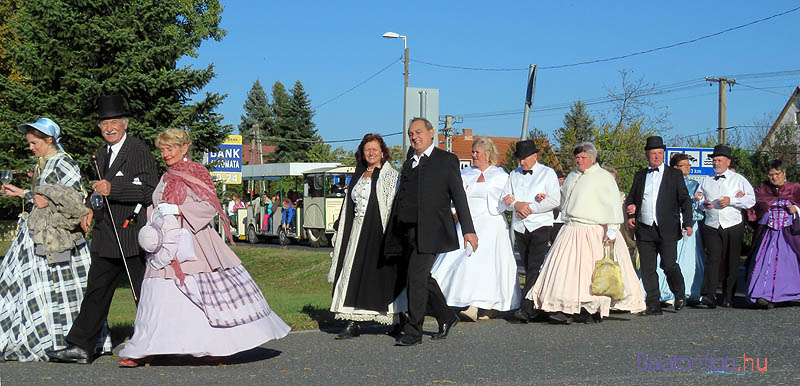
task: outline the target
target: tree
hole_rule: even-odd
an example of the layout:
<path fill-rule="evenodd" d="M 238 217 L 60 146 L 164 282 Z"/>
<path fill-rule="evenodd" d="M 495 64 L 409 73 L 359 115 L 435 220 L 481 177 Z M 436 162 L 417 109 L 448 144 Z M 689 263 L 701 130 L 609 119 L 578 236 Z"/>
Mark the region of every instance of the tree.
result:
<path fill-rule="evenodd" d="M 563 123 L 563 127 L 557 129 L 554 134 L 559 146 L 559 160 L 562 165 L 571 165 L 573 161 L 572 158 L 572 149 L 581 142 L 592 140 L 597 129 L 594 123 L 594 118 L 587 112 L 585 104 L 580 100 L 576 100 L 570 107 L 570 111 L 564 116 Z"/>
<path fill-rule="evenodd" d="M 240 117 L 242 122 L 238 125 L 239 131 L 245 142 L 251 140 L 253 126 L 259 123 L 261 130 L 261 135 L 267 137 L 273 135 L 270 131 L 272 113 L 270 109 L 266 93 L 258 80 L 256 80 L 247 95 L 247 99 L 243 107 L 246 113 Z"/>
<path fill-rule="evenodd" d="M 194 94 L 201 89 L 215 76 L 212 65 L 197 69 L 177 66 L 177 61 L 186 55 L 197 57 L 196 48 L 206 39 L 220 40 L 226 32 L 219 27 L 222 8 L 217 0 L 181 0 L 168 2 L 153 0 L 133 0 L 122 3 L 111 0 L 73 1 L 28 0 L 16 2 L 0 23 L 14 33 L 15 39 L 3 39 L 2 54 L 13 67 L 12 73 L 0 69 L 0 133 L 0 145 L 4 149 L 0 161 L 16 169 L 30 168 L 29 152 L 15 126 L 47 115 L 62 127 L 62 145 L 79 163 L 88 179 L 95 178 L 89 155 L 102 143 L 96 124 L 94 102 L 97 96 L 105 94 L 121 94 L 126 98 L 131 116 L 129 132 L 151 145 L 158 132 L 170 127 L 191 129 L 195 158 L 224 139 L 230 128 L 221 125 L 221 116 L 214 111 L 225 96 L 214 93 L 192 99 Z M 3 0 L 3 7 L 11 4 Z"/>
<path fill-rule="evenodd" d="M 532 128 L 528 134 L 528 138 L 534 140 L 535 143 L 538 150 L 538 161 L 549 167 L 559 170 L 562 168 L 561 164 L 548 139 L 546 134 L 537 128 Z M 516 147 L 516 142 L 510 144 L 509 149 L 507 150 L 505 155 L 500 155 L 498 167 L 499 166 L 503 167 L 507 172 L 510 172 L 519 166 L 519 161 L 514 155 Z"/>
<path fill-rule="evenodd" d="M 273 87 L 273 112 L 276 143 L 276 155 L 278 162 L 287 162 L 306 161 L 311 150 L 315 145 L 321 143 L 321 139 L 318 135 L 312 120 L 314 113 L 307 95 L 300 81 L 297 81 L 291 91 L 291 95 L 287 94 L 284 87 L 279 81 Z"/>
<path fill-rule="evenodd" d="M 598 130 L 593 141 L 598 150 L 598 162 L 602 165 L 614 168 L 617 173 L 617 182 L 621 190 L 626 193 L 630 190 L 635 172 L 647 165 L 647 161 L 644 150 L 646 138 L 654 133 L 645 129 L 641 120 L 628 125 L 624 124 L 616 127 L 604 126 Z"/>
<path fill-rule="evenodd" d="M 342 147 L 338 147 L 333 150 L 331 145 L 320 142 L 321 143 L 314 144 L 308 153 L 306 161 L 309 162 L 337 162 L 347 166 L 355 166 L 356 161 L 353 151 L 343 149 Z"/>

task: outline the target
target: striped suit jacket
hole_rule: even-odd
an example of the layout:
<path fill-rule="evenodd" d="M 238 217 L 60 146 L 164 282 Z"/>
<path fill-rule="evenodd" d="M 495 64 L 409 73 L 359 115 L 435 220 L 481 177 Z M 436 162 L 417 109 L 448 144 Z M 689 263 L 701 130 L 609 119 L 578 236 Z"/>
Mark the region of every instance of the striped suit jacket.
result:
<path fill-rule="evenodd" d="M 147 145 L 140 140 L 127 134 L 125 141 L 110 168 L 106 169 L 106 145 L 101 146 L 96 153 L 99 167 L 101 171 L 106 170 L 102 177 L 111 183 L 111 189 L 108 199 L 122 247 L 126 257 L 140 254 L 137 238 L 139 229 L 146 224 L 146 208 L 151 204 L 153 192 L 159 180 L 157 167 L 154 159 Z M 92 233 L 91 252 L 103 257 L 120 258 L 120 252 L 113 230 L 110 217 L 107 208 L 94 211 L 95 224 Z M 137 226 L 122 229 L 123 222 L 133 211 L 137 203 L 141 203 L 143 207 L 137 219 Z"/>

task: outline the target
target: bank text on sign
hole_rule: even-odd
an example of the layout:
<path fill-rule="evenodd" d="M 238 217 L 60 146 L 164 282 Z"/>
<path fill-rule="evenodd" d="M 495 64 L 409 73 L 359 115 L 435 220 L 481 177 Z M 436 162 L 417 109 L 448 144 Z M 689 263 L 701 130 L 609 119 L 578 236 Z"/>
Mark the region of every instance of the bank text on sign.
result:
<path fill-rule="evenodd" d="M 225 142 L 218 146 L 217 151 L 210 151 L 208 154 L 208 162 L 214 165 L 211 172 L 212 177 L 216 180 L 221 181 L 225 184 L 241 184 L 242 141 L 242 135 L 229 135 Z"/>

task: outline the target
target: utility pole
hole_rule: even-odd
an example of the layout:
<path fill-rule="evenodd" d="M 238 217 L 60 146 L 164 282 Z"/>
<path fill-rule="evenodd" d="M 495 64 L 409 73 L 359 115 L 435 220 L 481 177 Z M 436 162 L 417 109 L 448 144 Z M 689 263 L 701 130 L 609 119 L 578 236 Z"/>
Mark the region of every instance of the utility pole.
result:
<path fill-rule="evenodd" d="M 537 64 L 530 64 L 529 67 L 528 84 L 527 82 L 525 105 L 524 110 L 522 132 L 519 140 L 526 140 L 528 132 L 528 125 L 530 112 L 534 97 L 535 89 L 536 78 L 536 74 Z"/>
<path fill-rule="evenodd" d="M 258 130 L 259 125 L 258 124 L 254 124 L 252 128 L 251 134 L 251 139 L 250 160 L 250 164 L 256 164 L 255 161 L 256 138 Z"/>
<path fill-rule="evenodd" d="M 729 79 L 722 77 L 715 78 L 713 77 L 705 77 L 706 81 L 713 82 L 717 82 L 719 86 L 718 113 L 718 144 L 727 144 L 726 133 L 727 128 L 726 121 L 726 109 L 727 100 L 726 98 L 727 86 L 736 84 L 735 79 Z"/>
<path fill-rule="evenodd" d="M 407 128 L 409 123 L 407 117 L 407 98 L 409 78 L 409 49 L 406 43 L 406 38 L 403 36 L 404 44 L 404 85 L 403 118 L 403 123 L 402 127 L 403 131 L 402 138 L 403 148 L 403 152 L 408 151 L 408 132 Z"/>
<path fill-rule="evenodd" d="M 453 125 L 455 123 L 460 123 L 463 121 L 463 117 L 450 115 L 440 116 L 440 123 L 444 122 L 445 147 L 448 152 L 452 152 L 454 130 Z"/>

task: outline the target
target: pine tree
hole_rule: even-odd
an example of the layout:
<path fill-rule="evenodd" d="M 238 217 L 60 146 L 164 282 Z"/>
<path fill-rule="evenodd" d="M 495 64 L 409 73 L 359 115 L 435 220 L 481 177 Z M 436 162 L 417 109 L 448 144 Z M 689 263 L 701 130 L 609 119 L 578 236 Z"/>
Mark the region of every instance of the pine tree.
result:
<path fill-rule="evenodd" d="M 206 39 L 220 40 L 226 32 L 219 27 L 222 8 L 218 0 L 183 0 L 179 1 L 131 0 L 123 3 L 113 0 L 98 0 L 75 2 L 55 2 L 48 0 L 27 0 L 18 2 L 7 25 L 19 37 L 3 48 L 3 52 L 21 76 L 22 81 L 17 81 L 0 70 L 0 132 L 12 135 L 0 137 L 0 146 L 9 150 L 3 157 L 18 162 L 12 166 L 22 168 L 30 155 L 21 135 L 15 135 L 17 124 L 48 115 L 62 127 L 62 146 L 82 165 L 82 169 L 89 179 L 95 176 L 89 160 L 94 149 L 102 143 L 96 124 L 95 98 L 104 94 L 120 94 L 126 98 L 131 116 L 128 132 L 149 144 L 157 155 L 152 139 L 165 128 L 186 128 L 191 130 L 195 158 L 223 140 L 230 128 L 221 124 L 222 117 L 215 110 L 225 96 L 209 92 L 203 97 L 193 97 L 194 93 L 202 88 L 215 76 L 212 65 L 198 69 L 177 66 L 178 60 L 186 55 L 197 56 L 195 49 Z"/>
<path fill-rule="evenodd" d="M 260 125 L 262 136 L 271 136 L 270 128 L 272 123 L 271 120 L 272 113 L 271 113 L 266 93 L 258 80 L 256 80 L 247 95 L 247 99 L 244 105 L 245 114 L 241 116 L 241 122 L 238 126 L 240 135 L 241 134 L 245 142 L 249 143 L 253 127 L 256 123 Z"/>
<path fill-rule="evenodd" d="M 276 150 L 276 157 L 279 162 L 296 162 L 307 161 L 311 150 L 315 145 L 321 143 L 321 139 L 317 134 L 313 120 L 313 111 L 307 94 L 300 81 L 296 81 L 290 96 L 280 82 L 273 84 L 273 98 L 272 109 L 274 122 L 273 126 L 277 143 Z"/>
<path fill-rule="evenodd" d="M 570 110 L 564 117 L 563 126 L 555 131 L 555 137 L 559 145 L 558 157 L 561 164 L 565 170 L 569 170 L 574 163 L 572 157 L 572 150 L 580 142 L 594 140 L 597 129 L 593 118 L 588 112 L 585 105 L 581 100 L 577 100 L 571 105 Z"/>

